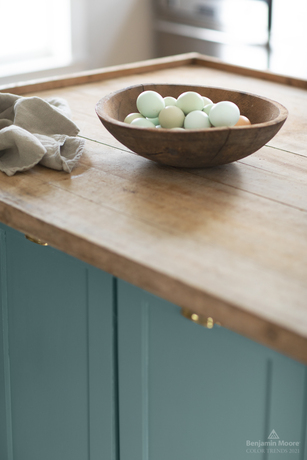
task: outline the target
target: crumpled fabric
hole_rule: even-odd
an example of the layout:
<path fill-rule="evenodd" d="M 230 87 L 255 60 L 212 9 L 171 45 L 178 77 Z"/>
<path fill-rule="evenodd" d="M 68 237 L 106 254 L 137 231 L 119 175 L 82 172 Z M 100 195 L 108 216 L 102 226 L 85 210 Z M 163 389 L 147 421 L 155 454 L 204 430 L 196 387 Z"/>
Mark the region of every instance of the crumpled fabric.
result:
<path fill-rule="evenodd" d="M 61 98 L 55 98 L 44 100 L 38 97 L 24 97 L 6 93 L 0 93 L 0 170 L 9 176 L 13 175 L 17 172 L 26 171 L 38 163 L 46 167 L 58 170 L 63 170 L 70 173 L 83 153 L 85 141 L 81 138 L 76 137 L 80 130 L 71 119 L 70 109 L 66 101 Z"/>

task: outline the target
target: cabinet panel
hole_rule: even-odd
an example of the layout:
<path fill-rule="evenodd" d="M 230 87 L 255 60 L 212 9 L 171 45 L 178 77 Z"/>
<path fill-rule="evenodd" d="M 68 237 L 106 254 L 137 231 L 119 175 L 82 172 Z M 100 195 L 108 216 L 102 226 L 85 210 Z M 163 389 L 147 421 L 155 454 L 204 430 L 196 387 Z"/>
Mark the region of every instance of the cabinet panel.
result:
<path fill-rule="evenodd" d="M 283 453 L 283 459 L 306 460 L 307 376 L 306 367 L 271 350 L 221 327 L 208 330 L 183 318 L 178 307 L 122 281 L 117 282 L 109 275 L 51 248 L 38 246 L 28 241 L 19 233 L 0 225 L 0 458 L 6 460 L 72 460 L 118 459 L 118 441 L 121 460 L 190 460 L 226 458 L 247 459 L 251 454 L 247 442 L 279 442 L 267 439 L 274 429 L 280 440 L 300 442 L 297 453 Z M 274 456 L 265 447 L 257 457 L 266 460 Z"/>
<path fill-rule="evenodd" d="M 269 394 L 270 406 L 269 420 L 270 432 L 273 428 L 277 435 L 276 439 L 273 438 L 269 447 L 267 459 L 272 460 L 276 458 L 276 455 L 282 455 L 283 460 L 289 460 L 293 459 L 306 460 L 307 456 L 306 446 L 307 408 L 307 367 L 293 360 L 285 359 L 282 355 L 276 354 L 274 359 L 271 363 L 271 370 Z"/>
<path fill-rule="evenodd" d="M 7 460 L 52 460 L 56 459 L 75 460 L 114 459 L 116 417 L 114 405 L 115 395 L 113 385 L 114 376 L 113 293 L 113 278 L 107 274 L 49 247 L 43 247 L 28 241 L 19 233 L 3 226 L 1 232 L 1 252 L 2 332 L 1 401 L 5 401 L 5 418 L 0 416 L 2 442 L 0 448 L 0 458 Z"/>
<path fill-rule="evenodd" d="M 211 331 L 189 321 L 180 315 L 180 308 L 121 281 L 118 292 L 119 370 L 120 432 L 121 460 L 188 460 L 234 458 L 238 460 L 250 458 L 251 452 L 247 443 L 268 442 L 268 437 L 273 429 L 286 441 L 299 441 L 301 447 L 299 453 L 290 455 L 292 459 L 303 460 L 306 424 L 306 398 L 306 367 L 263 346 L 221 327 L 214 327 Z M 265 445 L 257 457 L 266 460 L 269 454 Z"/>

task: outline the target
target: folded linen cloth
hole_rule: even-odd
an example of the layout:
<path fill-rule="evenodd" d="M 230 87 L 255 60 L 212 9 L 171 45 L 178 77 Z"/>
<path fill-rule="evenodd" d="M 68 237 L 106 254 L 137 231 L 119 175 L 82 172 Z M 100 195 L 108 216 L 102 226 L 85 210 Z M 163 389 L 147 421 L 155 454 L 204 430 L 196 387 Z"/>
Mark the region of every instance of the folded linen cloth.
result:
<path fill-rule="evenodd" d="M 71 114 L 67 102 L 61 98 L 55 98 L 44 100 L 38 97 L 24 97 L 6 93 L 0 93 L 0 169 L 10 177 L 18 171 L 28 170 L 38 163 L 50 168 L 58 170 L 63 170 L 70 173 L 83 152 L 85 140 L 77 137 L 80 128 L 70 119 Z"/>

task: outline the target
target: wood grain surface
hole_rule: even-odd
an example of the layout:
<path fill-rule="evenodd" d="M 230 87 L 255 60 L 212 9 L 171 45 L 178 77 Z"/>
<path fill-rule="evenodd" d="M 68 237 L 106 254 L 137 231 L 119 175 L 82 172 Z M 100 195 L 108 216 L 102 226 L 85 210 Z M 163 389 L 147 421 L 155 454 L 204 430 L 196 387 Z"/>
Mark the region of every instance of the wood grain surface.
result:
<path fill-rule="evenodd" d="M 293 87 L 293 81 L 267 79 L 252 70 L 246 76 L 232 66 L 213 60 L 193 55 L 193 59 L 186 56 L 154 61 L 145 64 L 119 67 L 115 70 L 100 72 L 100 80 L 82 83 L 46 89 L 45 83 L 38 83 L 28 95 L 36 94 L 41 97 L 62 96 L 70 103 L 74 119 L 81 129 L 80 135 L 87 139 L 85 151 L 78 165 L 70 175 L 38 166 L 27 172 L 10 177 L 0 173 L 0 222 L 46 241 L 51 245 L 181 306 L 218 321 L 224 326 L 273 348 L 307 364 L 307 119 L 305 112 L 307 93 L 303 83 Z M 101 124 L 95 112 L 95 104 L 106 94 L 131 85 L 148 82 L 205 85 L 250 92 L 278 101 L 288 109 L 289 117 L 280 132 L 265 146 L 251 156 L 231 164 L 209 169 L 178 169 L 157 165 L 130 152 L 111 136 Z M 20 85 L 6 90 L 22 92 Z"/>

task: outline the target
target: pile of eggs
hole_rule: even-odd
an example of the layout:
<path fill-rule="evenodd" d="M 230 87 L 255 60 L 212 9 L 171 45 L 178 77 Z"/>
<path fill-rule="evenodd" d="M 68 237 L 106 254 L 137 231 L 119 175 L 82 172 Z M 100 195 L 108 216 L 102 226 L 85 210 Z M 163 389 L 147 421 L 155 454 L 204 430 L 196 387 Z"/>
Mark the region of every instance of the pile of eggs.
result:
<path fill-rule="evenodd" d="M 204 129 L 212 127 L 226 127 L 250 125 L 251 123 L 248 118 L 240 114 L 240 110 L 235 103 L 228 101 L 222 101 L 215 103 L 210 99 L 202 96 L 198 92 L 189 91 L 182 93 L 177 99 L 169 96 L 163 98 L 158 92 L 149 90 L 141 92 L 136 101 L 136 105 L 138 112 L 131 113 L 126 116 L 124 122 L 138 127 L 173 129 Z"/>

